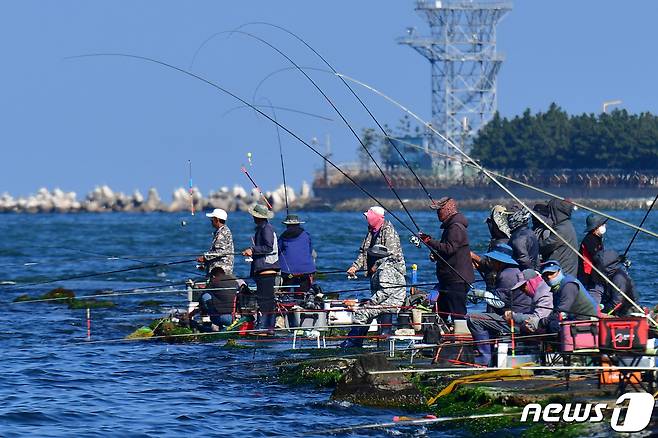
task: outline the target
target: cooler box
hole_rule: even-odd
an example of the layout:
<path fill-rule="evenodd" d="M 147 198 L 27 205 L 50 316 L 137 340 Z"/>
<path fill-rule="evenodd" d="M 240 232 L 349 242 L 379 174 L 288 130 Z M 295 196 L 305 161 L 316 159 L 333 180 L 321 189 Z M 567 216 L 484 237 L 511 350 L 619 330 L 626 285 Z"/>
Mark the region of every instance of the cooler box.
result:
<path fill-rule="evenodd" d="M 334 325 L 338 326 L 343 325 L 353 325 L 353 312 L 347 309 L 343 304 L 341 300 L 330 300 L 325 302 L 324 308 L 326 312 L 328 320 L 328 325 Z"/>
<path fill-rule="evenodd" d="M 629 351 L 645 352 L 648 338 L 648 322 L 646 318 L 636 317 L 625 317 L 623 318 L 601 318 L 600 323 L 599 337 L 600 343 L 600 348 L 608 350 Z"/>
<path fill-rule="evenodd" d="M 560 324 L 560 341 L 561 351 L 566 352 L 590 351 L 594 350 L 598 351 L 599 347 L 599 321 L 589 320 L 581 321 L 562 321 Z"/>
<path fill-rule="evenodd" d="M 327 330 L 327 312 L 321 310 L 317 311 L 301 309 L 294 309 L 293 315 L 294 321 L 294 325 L 290 324 L 294 327 L 321 330 Z"/>

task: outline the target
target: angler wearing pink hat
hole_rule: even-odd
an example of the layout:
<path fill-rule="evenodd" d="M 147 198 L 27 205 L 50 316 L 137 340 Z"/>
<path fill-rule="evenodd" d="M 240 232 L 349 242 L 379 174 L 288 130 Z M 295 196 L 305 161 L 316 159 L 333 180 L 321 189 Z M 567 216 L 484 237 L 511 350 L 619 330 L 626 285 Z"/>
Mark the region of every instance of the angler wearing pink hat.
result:
<path fill-rule="evenodd" d="M 406 267 L 398 233 L 390 222 L 385 219 L 385 210 L 380 206 L 373 206 L 364 213 L 368 226 L 368 232 L 364 238 L 359 249 L 359 253 L 356 259 L 347 271 L 348 275 L 355 275 L 358 270 L 367 270 L 367 251 L 375 245 L 382 245 L 386 247 L 391 255 L 391 259 L 396 261 L 401 267 L 403 272 L 406 272 Z"/>
<path fill-rule="evenodd" d="M 224 209 L 217 208 L 210 213 L 206 213 L 206 217 L 210 218 L 211 224 L 215 231 L 213 235 L 213 240 L 210 249 L 203 255 L 197 258 L 197 261 L 204 264 L 207 275 L 215 268 L 219 267 L 227 274 L 232 273 L 234 261 L 234 248 L 232 234 L 226 223 L 227 217 L 227 213 Z"/>

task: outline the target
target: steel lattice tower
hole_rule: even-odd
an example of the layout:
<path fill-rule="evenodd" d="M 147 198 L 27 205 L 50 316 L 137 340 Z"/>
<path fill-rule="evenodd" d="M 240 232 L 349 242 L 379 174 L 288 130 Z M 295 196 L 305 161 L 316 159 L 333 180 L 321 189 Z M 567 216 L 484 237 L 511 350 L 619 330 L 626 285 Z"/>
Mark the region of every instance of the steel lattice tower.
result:
<path fill-rule="evenodd" d="M 491 119 L 497 108 L 496 80 L 503 58 L 496 50 L 496 26 L 511 8 L 511 2 L 460 0 L 428 1 L 418 0 L 415 9 L 429 24 L 430 36 L 416 36 L 414 28 L 408 28 L 408 36 L 399 39 L 398 43 L 408 45 L 429 60 L 431 65 L 432 111 L 432 124 L 435 129 L 456 144 L 468 148 L 475 133 Z M 430 147 L 442 153 L 455 156 L 454 150 L 446 145 L 442 139 L 435 135 L 430 135 L 429 142 Z M 455 166 L 455 161 L 439 160 L 442 170 L 453 169 L 457 174 L 461 174 L 461 166 Z"/>

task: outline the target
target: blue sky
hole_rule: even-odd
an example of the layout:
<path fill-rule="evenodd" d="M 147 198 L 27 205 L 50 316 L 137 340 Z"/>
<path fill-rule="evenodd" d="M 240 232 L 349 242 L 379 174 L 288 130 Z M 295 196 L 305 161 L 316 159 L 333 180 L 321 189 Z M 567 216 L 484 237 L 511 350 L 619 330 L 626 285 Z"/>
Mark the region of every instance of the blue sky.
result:
<path fill-rule="evenodd" d="M 414 51 L 394 42 L 410 26 L 426 31 L 410 0 L 350 1 L 72 1 L 3 0 L 0 4 L 0 52 L 4 58 L 0 74 L 0 191 L 25 196 L 43 186 L 77 191 L 80 197 L 100 183 L 125 192 L 155 186 L 166 200 L 174 188 L 187 185 L 187 159 L 193 162 L 195 184 L 204 192 L 237 183 L 249 185 L 239 170 L 250 150 L 254 158 L 253 175 L 261 186 L 271 189 L 281 183 L 275 127 L 245 108 L 229 112 L 237 103 L 206 85 L 175 72 L 134 60 L 111 58 L 64 60 L 68 56 L 99 52 L 117 52 L 148 56 L 188 69 L 197 47 L 213 33 L 232 29 L 247 22 L 264 21 L 275 23 L 299 33 L 341 71 L 374 85 L 429 119 L 429 64 Z M 599 112 L 603 101 L 619 98 L 630 112 L 650 111 L 658 114 L 655 86 L 656 68 L 654 21 L 658 14 L 658 1 L 516 0 L 512 11 L 499 26 L 498 49 L 507 56 L 499 76 L 499 111 L 510 117 L 528 108 L 541 111 L 554 101 L 571 113 Z M 257 98 L 269 98 L 275 105 L 294 108 L 333 118 L 333 122 L 280 111 L 277 118 L 304 139 L 330 137 L 337 162 L 354 161 L 358 144 L 325 101 L 298 72 L 288 71 L 273 76 L 260 86 Z M 289 65 L 285 59 L 262 44 L 241 35 L 221 36 L 210 41 L 199 53 L 191 70 L 251 100 L 257 84 L 271 72 Z M 284 133 L 282 137 L 288 178 L 297 188 L 302 180 L 311 181 L 313 171 L 321 165 L 320 160 Z M 337 81 L 324 73 L 311 73 L 357 130 L 372 123 Z M 320 62 L 290 37 L 265 26 L 245 27 L 281 48 L 302 66 L 321 67 Z M 394 126 L 402 114 L 385 102 L 362 92 L 362 96 L 379 120 Z"/>

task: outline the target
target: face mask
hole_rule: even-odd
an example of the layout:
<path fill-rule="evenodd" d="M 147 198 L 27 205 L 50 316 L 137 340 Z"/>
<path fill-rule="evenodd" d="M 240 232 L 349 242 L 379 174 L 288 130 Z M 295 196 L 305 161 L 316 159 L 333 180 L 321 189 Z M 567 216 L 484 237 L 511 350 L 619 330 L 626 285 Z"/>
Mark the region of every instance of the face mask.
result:
<path fill-rule="evenodd" d="M 560 270 L 557 275 L 551 279 L 547 280 L 547 284 L 552 287 L 555 286 L 556 286 L 561 283 L 564 277 L 564 276 Z"/>
<path fill-rule="evenodd" d="M 598 233 L 601 237 L 602 236 L 606 233 L 606 225 L 603 225 L 598 228 Z"/>

